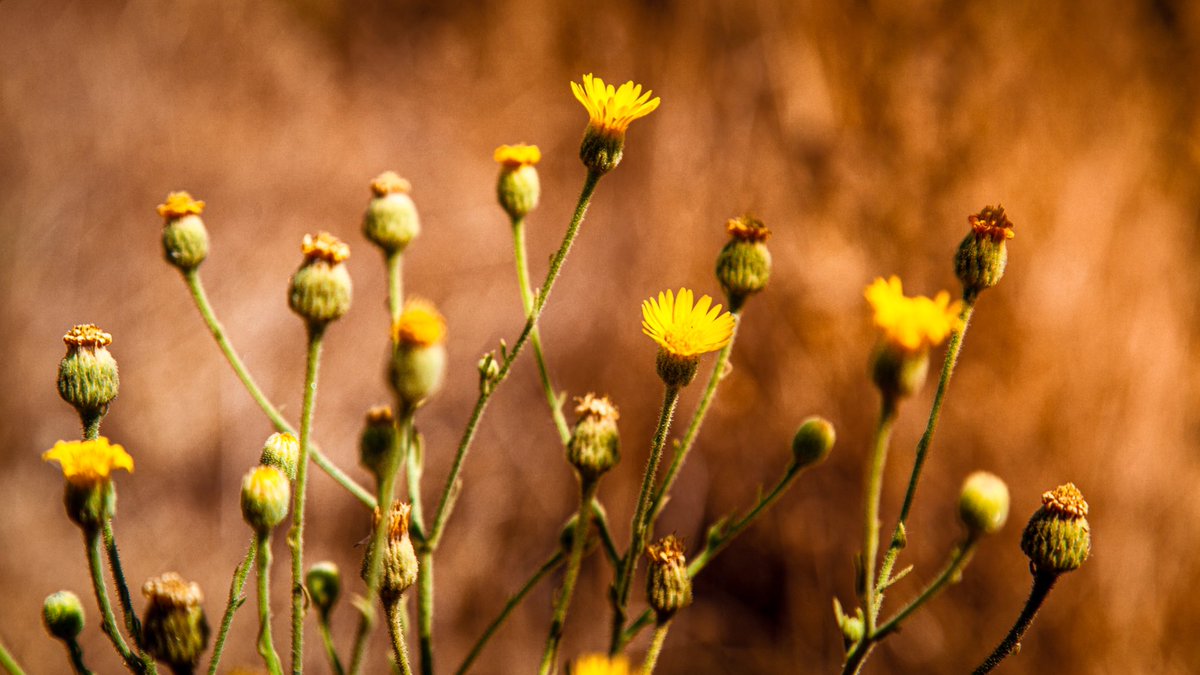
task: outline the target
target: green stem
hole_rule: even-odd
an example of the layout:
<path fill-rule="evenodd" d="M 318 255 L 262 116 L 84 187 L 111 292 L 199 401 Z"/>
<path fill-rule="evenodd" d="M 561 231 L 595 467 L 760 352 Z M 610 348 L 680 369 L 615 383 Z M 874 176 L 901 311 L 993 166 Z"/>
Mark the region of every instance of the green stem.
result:
<path fill-rule="evenodd" d="M 916 447 L 914 463 L 900 514 L 888 549 L 885 555 L 877 582 L 878 591 L 890 582 L 891 574 L 900 551 L 907 543 L 906 525 L 912 506 L 922 470 L 936 429 L 944 399 L 958 359 L 974 308 L 974 298 L 965 298 L 960 317 L 962 328 L 951 335 L 947 348 L 938 384 L 925 430 Z"/>
<path fill-rule="evenodd" d="M 104 578 L 101 548 L 101 532 L 95 528 L 85 528 L 84 535 L 85 545 L 94 593 L 101 612 L 103 631 L 109 638 L 129 669 L 136 674 L 144 672 L 143 664 L 131 650 L 119 630 L 108 594 Z"/>
<path fill-rule="evenodd" d="M 519 605 L 533 588 L 548 574 L 562 565 L 565 559 L 564 553 L 560 549 L 553 554 L 525 583 L 506 603 L 499 615 L 491 622 L 476 642 L 460 666 L 455 671 L 456 675 L 464 675 L 480 654 L 488 642 L 506 620 L 514 609 Z"/>
<path fill-rule="evenodd" d="M 432 550 L 424 545 L 419 554 L 418 601 L 417 606 L 418 636 L 421 655 L 421 671 L 423 675 L 432 675 L 434 671 L 434 653 L 432 639 L 433 613 L 433 595 L 434 583 Z"/>
<path fill-rule="evenodd" d="M 111 518 L 105 520 L 103 527 L 103 538 L 111 573 L 114 579 L 123 616 L 126 630 L 136 644 L 140 644 L 141 626 L 132 605 L 131 597 L 123 571 L 120 559 L 119 552 L 112 526 Z"/>
<path fill-rule="evenodd" d="M 24 675 L 24 672 L 2 643 L 0 643 L 0 667 L 2 667 L 11 675 Z M 86 668 L 82 671 L 76 672 L 87 672 Z M 73 639 L 71 642 L 74 643 Z"/>
<path fill-rule="evenodd" d="M 260 628 L 257 645 L 258 651 L 271 675 L 282 675 L 283 667 L 273 642 L 271 627 L 270 594 L 269 572 L 271 564 L 270 533 L 269 530 L 256 536 L 257 565 L 257 585 L 258 607 Z"/>
<path fill-rule="evenodd" d="M 365 599 L 360 606 L 361 616 L 354 638 L 349 671 L 350 675 L 357 675 L 363 664 L 368 636 L 374 623 L 375 609 L 375 600 L 382 574 L 382 563 L 389 516 L 388 512 L 394 497 L 396 476 L 407 435 L 406 431 L 411 427 L 411 416 L 407 415 L 403 418 L 397 421 L 393 445 L 385 459 L 378 486 L 378 503 L 388 505 L 380 510 L 368 551 L 366 564 L 367 574 L 366 582 L 367 586 Z"/>
<path fill-rule="evenodd" d="M 385 255 L 385 264 L 387 271 L 389 284 L 388 303 L 390 316 L 393 323 L 399 319 L 403 306 L 403 279 L 402 275 L 403 255 L 400 251 Z"/>
<path fill-rule="evenodd" d="M 878 552 L 880 523 L 879 514 L 884 469 L 890 437 L 897 410 L 896 402 L 891 396 L 884 394 L 879 420 L 868 465 L 866 484 L 864 526 L 864 544 L 860 575 L 860 587 L 864 595 L 863 600 L 866 611 L 866 635 L 874 634 L 878 615 L 875 599 L 876 589 L 874 579 L 875 564 Z"/>
<path fill-rule="evenodd" d="M 242 593 L 249 570 L 253 566 L 257 553 L 257 534 L 252 536 L 245 558 L 235 568 L 231 583 L 228 599 L 214 647 L 208 670 L 209 675 L 216 675 L 223 652 L 226 639 L 231 628 L 235 613 L 245 601 Z"/>
<path fill-rule="evenodd" d="M 319 629 L 323 642 L 327 657 L 330 663 L 331 669 L 335 675 L 344 675 L 344 669 L 335 647 L 331 632 L 329 612 L 320 612 L 318 618 L 318 623 Z"/>
<path fill-rule="evenodd" d="M 104 417 L 104 413 L 92 413 L 85 415 L 81 415 L 83 430 L 83 434 L 84 440 L 96 440 L 99 436 L 100 427 Z"/>
<path fill-rule="evenodd" d="M 389 632 L 396 661 L 400 668 L 402 675 L 413 675 L 409 659 L 407 644 L 404 637 L 403 604 L 403 594 L 401 597 L 387 604 L 386 610 L 388 617 Z"/>
<path fill-rule="evenodd" d="M 247 391 L 278 431 L 295 434 L 296 430 L 282 415 L 264 394 L 251 375 L 227 338 L 224 328 L 217 318 L 209 301 L 197 271 L 192 269 L 183 275 L 194 301 L 206 324 L 226 359 Z M 376 505 L 375 500 L 367 490 L 358 484 L 329 460 L 316 445 L 310 443 L 310 455 L 314 463 L 345 489 L 370 509 L 374 509 Z"/>
<path fill-rule="evenodd" d="M 1053 587 L 1057 579 L 1057 575 L 1035 572 L 1031 592 L 1022 611 L 1013 627 L 1004 639 L 987 659 L 974 671 L 974 675 L 983 675 L 989 672 L 1008 656 L 1016 650 L 1023 636 L 1031 624 L 1044 601 Z"/>
<path fill-rule="evenodd" d="M 656 430 L 638 498 L 636 511 L 631 523 L 631 539 L 613 587 L 613 618 L 610 645 L 610 655 L 616 655 L 620 648 L 633 577 L 646 540 L 648 516 L 655 478 L 680 392 L 679 386 L 666 385 Z"/>
<path fill-rule="evenodd" d="M 907 618 L 926 603 L 935 597 L 948 585 L 956 582 L 960 577 L 962 569 L 970 562 L 978 542 L 974 537 L 969 537 L 964 543 L 955 548 L 947 565 L 937 577 L 913 600 L 905 606 L 894 616 L 879 627 L 871 639 L 876 642 L 881 640 L 898 629 Z"/>
<path fill-rule="evenodd" d="M 589 533 L 593 501 L 600 482 L 596 479 L 585 479 L 581 485 L 581 497 L 564 579 L 557 598 L 547 640 L 539 670 L 540 675 L 548 675 L 557 670 L 557 658 L 567 616 L 572 599 Z"/>
<path fill-rule="evenodd" d="M 650 647 L 643 665 L 640 671 L 638 671 L 639 675 L 651 675 L 655 667 L 665 641 L 670 624 L 669 619 L 658 624 L 654 633 Z"/>
<path fill-rule="evenodd" d="M 596 186 L 602 175 L 594 171 L 589 171 L 570 224 L 559 248 L 552 259 L 545 279 L 527 319 L 522 332 L 504 360 L 492 386 L 482 388 L 459 444 L 437 508 L 432 529 L 427 539 L 429 547 L 435 550 L 451 512 L 457 492 L 463 464 L 475 435 L 480 420 L 490 398 L 507 377 L 513 365 L 535 328 L 567 256 L 578 233 Z"/>
<path fill-rule="evenodd" d="M 88 669 L 84 661 L 84 656 L 82 648 L 74 637 L 65 641 L 72 667 L 76 675 L 93 675 L 92 671 Z M 22 675 L 19 667 L 15 670 L 9 668 L 10 675 Z M 0 647 L 1 652 L 3 647 Z"/>
<path fill-rule="evenodd" d="M 598 499 L 594 499 L 591 505 L 593 522 L 594 522 L 607 558 L 614 568 L 619 567 L 620 563 L 620 556 L 617 549 L 609 527 L 606 511 Z"/>
<path fill-rule="evenodd" d="M 733 332 L 727 344 L 720 350 L 706 388 L 691 419 L 683 440 L 677 447 L 671 464 L 660 486 L 655 493 L 650 514 L 652 523 L 664 505 L 665 500 L 687 456 L 694 444 L 719 385 L 725 374 L 741 318 L 741 309 L 731 312 L 735 322 Z"/>
<path fill-rule="evenodd" d="M 551 381 L 545 359 L 539 330 L 534 328 L 530 339 L 543 391 L 550 407 L 553 420 L 561 441 L 565 445 L 570 441 L 571 431 L 562 410 L 562 402 L 559 398 Z M 530 283 L 526 249 L 524 219 L 513 219 L 512 224 L 514 253 L 519 289 L 526 318 L 530 315 L 534 307 L 534 298 Z"/>
<path fill-rule="evenodd" d="M 308 347 L 299 440 L 300 450 L 293 487 L 293 522 L 288 538 L 291 551 L 292 573 L 291 600 L 291 643 L 292 673 L 298 675 L 303 672 L 304 584 L 303 558 L 307 473 L 321 353 L 325 325 L 313 323 L 308 325 Z"/>

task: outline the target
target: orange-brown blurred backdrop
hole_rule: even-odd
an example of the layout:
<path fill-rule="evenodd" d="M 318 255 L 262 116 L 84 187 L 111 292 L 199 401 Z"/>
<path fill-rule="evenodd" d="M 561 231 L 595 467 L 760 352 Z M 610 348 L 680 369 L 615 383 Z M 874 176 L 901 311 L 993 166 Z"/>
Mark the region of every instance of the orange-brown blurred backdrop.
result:
<path fill-rule="evenodd" d="M 1200 6 L 1180 0 L 1135 3 L 949 2 L 556 2 L 552 0 L 428 1 L 76 2 L 8 0 L 0 4 L 0 320 L 6 348 L 0 373 L 0 636 L 32 673 L 64 672 L 66 660 L 38 622 L 42 597 L 63 587 L 85 596 L 88 662 L 101 673 L 120 669 L 97 627 L 78 534 L 62 513 L 59 473 L 38 455 L 78 424 L 52 385 L 64 330 L 92 321 L 114 333 L 123 386 L 104 431 L 136 456 L 137 473 L 119 477 L 118 535 L 133 584 L 170 569 L 201 582 L 214 624 L 246 541 L 236 490 L 270 428 L 217 353 L 174 270 L 161 261 L 155 205 L 173 188 L 205 199 L 213 253 L 202 269 L 217 310 L 262 385 L 295 419 L 300 401 L 304 331 L 283 300 L 303 233 L 326 228 L 351 241 L 356 308 L 330 331 L 317 410 L 317 437 L 330 454 L 365 482 L 354 453 L 363 410 L 387 398 L 381 375 L 386 331 L 382 266 L 357 229 L 370 177 L 390 167 L 410 179 L 426 228 L 407 258 L 407 289 L 436 300 L 450 320 L 449 388 L 423 412 L 431 493 L 439 486 L 476 389 L 475 359 L 520 328 L 507 225 L 493 200 L 496 144 L 528 141 L 542 146 L 543 203 L 529 223 L 535 277 L 560 238 L 584 174 L 575 154 L 586 116 L 566 85 L 584 73 L 644 83 L 664 99 L 660 110 L 631 128 L 624 164 L 603 181 L 542 325 L 556 384 L 574 395 L 608 391 L 621 407 L 625 458 L 601 489 L 618 536 L 624 538 L 660 395 L 650 342 L 639 333 L 638 303 L 654 291 L 683 285 L 718 294 L 711 270 L 726 218 L 750 210 L 772 226 L 776 273 L 768 290 L 749 304 L 727 383 L 660 525 L 700 543 L 706 522 L 744 506 L 782 469 L 794 425 L 808 413 L 826 414 L 840 429 L 836 452 L 697 580 L 697 602 L 674 623 L 660 673 L 835 672 L 841 654 L 830 597 L 853 600 L 851 558 L 860 545 L 863 458 L 876 400 L 863 372 L 873 338 L 860 290 L 876 275 L 900 273 L 911 293 L 957 287 L 949 262 L 971 212 L 1000 200 L 1018 226 L 1006 278 L 980 301 L 918 500 L 905 559 L 918 569 L 892 596 L 894 606 L 934 574 L 959 529 L 953 511 L 960 480 L 977 467 L 1000 473 L 1012 487 L 1013 515 L 1004 532 L 986 541 L 962 580 L 877 651 L 868 672 L 960 673 L 979 663 L 1011 623 L 1028 590 L 1019 534 L 1041 491 L 1072 479 L 1092 502 L 1095 557 L 1058 587 L 1008 672 L 1191 672 L 1200 664 L 1197 511 L 1197 258 L 1200 197 Z M 576 495 L 527 357 L 491 407 L 466 470 L 464 494 L 439 555 L 436 636 L 442 668 L 451 668 L 508 595 L 547 555 Z M 367 519 L 359 506 L 319 472 L 312 481 L 310 559 L 339 561 L 352 591 Z M 478 673 L 528 672 L 534 668 L 550 613 L 551 583 L 534 593 L 489 649 Z M 607 568 L 590 558 L 568 627 L 567 654 L 600 648 L 605 640 Z M 905 407 L 886 480 L 885 528 L 893 519 L 931 391 Z M 242 609 L 225 664 L 255 665 L 252 610 Z M 344 604 L 334 617 L 344 649 L 355 613 Z M 324 673 L 314 630 L 309 661 Z M 277 566 L 280 613 L 287 566 Z"/>

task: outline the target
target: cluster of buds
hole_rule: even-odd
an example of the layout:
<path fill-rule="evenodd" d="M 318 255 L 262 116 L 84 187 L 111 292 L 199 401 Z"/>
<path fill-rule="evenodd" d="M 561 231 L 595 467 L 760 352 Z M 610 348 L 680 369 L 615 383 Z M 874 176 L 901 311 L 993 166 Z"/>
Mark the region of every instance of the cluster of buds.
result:
<path fill-rule="evenodd" d="M 192 672 L 197 665 L 204 650 L 209 636 L 209 628 L 202 605 L 203 595 L 199 586 L 193 582 L 188 582 L 173 571 L 144 583 L 142 590 L 148 601 L 142 624 L 142 649 L 155 658 L 166 663 L 176 672 Z"/>

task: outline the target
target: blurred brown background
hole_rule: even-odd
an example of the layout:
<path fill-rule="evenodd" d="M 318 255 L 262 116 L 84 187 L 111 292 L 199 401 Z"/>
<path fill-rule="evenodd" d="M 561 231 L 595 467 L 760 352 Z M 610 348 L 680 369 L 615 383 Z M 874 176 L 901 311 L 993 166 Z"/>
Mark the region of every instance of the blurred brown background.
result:
<path fill-rule="evenodd" d="M 960 480 L 979 467 L 1008 479 L 1014 508 L 1008 528 L 985 544 L 962 580 L 877 651 L 868 672 L 960 673 L 978 664 L 1009 627 L 1029 589 L 1018 533 L 1044 490 L 1072 479 L 1092 503 L 1095 557 L 1058 587 L 1007 672 L 1192 673 L 1200 663 L 1197 512 L 1197 258 L 1200 197 L 1200 6 L 1181 0 L 1133 3 L 945 2 L 480 2 L 0 2 L 0 6 L 0 324 L 8 349 L 0 377 L 0 636 L 32 673 L 65 672 L 66 660 L 38 621 L 42 597 L 63 587 L 85 596 L 87 659 L 99 673 L 120 670 L 99 630 L 77 531 L 62 514 L 60 475 L 38 455 L 78 424 L 52 385 L 63 332 L 76 322 L 96 322 L 114 334 L 123 387 L 103 430 L 137 457 L 137 474 L 120 477 L 119 537 L 132 583 L 172 569 L 201 582 L 214 624 L 248 536 L 237 506 L 238 483 L 270 429 L 212 344 L 175 271 L 161 261 L 155 207 L 169 190 L 185 188 L 207 202 L 213 253 L 203 269 L 214 304 L 260 383 L 294 420 L 300 404 L 304 331 L 283 301 L 303 233 L 327 228 L 351 242 L 356 309 L 330 331 L 317 412 L 317 439 L 362 481 L 354 450 L 363 410 L 384 399 L 383 266 L 358 232 L 370 177 L 389 167 L 411 179 L 426 229 L 407 260 L 407 289 L 436 300 L 450 320 L 449 387 L 423 414 L 430 488 L 440 484 L 476 390 L 475 359 L 521 325 L 506 222 L 494 201 L 494 146 L 523 140 L 542 146 L 543 203 L 529 223 L 534 274 L 539 279 L 569 217 L 583 174 L 575 153 L 586 117 L 566 85 L 584 72 L 643 83 L 664 99 L 659 111 L 632 126 L 624 164 L 603 182 L 542 324 L 557 385 L 571 393 L 609 392 L 620 406 L 626 458 L 601 488 L 617 535 L 624 539 L 660 396 L 650 341 L 639 334 L 639 302 L 656 290 L 683 285 L 718 294 L 711 272 L 726 218 L 750 210 L 772 226 L 776 273 L 768 292 L 750 302 L 729 378 L 660 526 L 699 544 L 707 522 L 744 507 L 781 471 L 796 422 L 812 412 L 831 417 L 841 433 L 835 453 L 697 580 L 697 603 L 674 623 L 660 673 L 835 672 L 841 653 L 830 597 L 853 600 L 851 558 L 860 545 L 863 457 L 877 403 L 863 372 L 873 337 L 860 291 L 876 275 L 900 273 L 910 293 L 957 287 L 948 262 L 972 211 L 1000 200 L 1018 226 L 1006 279 L 982 297 L 921 489 L 904 558 L 918 569 L 891 597 L 894 609 L 936 572 L 958 531 L 954 510 Z M 436 632 L 441 668 L 450 669 L 509 594 L 545 557 L 576 496 L 529 359 L 524 357 L 488 413 L 465 473 L 466 489 L 439 555 Z M 321 473 L 314 474 L 309 560 L 336 559 L 354 592 L 365 512 Z M 490 646 L 478 673 L 530 672 L 542 648 L 554 584 L 543 584 Z M 566 654 L 600 649 L 606 639 L 608 569 L 589 558 L 568 628 Z M 903 412 L 886 480 L 885 529 L 893 522 L 932 387 Z M 255 665 L 252 610 L 242 609 L 225 664 Z M 278 640 L 286 642 L 284 548 L 277 553 Z M 346 603 L 335 614 L 338 641 L 347 646 L 355 613 Z M 315 629 L 309 637 L 311 666 L 324 673 Z M 689 412 L 701 387 L 691 387 L 680 410 Z"/>

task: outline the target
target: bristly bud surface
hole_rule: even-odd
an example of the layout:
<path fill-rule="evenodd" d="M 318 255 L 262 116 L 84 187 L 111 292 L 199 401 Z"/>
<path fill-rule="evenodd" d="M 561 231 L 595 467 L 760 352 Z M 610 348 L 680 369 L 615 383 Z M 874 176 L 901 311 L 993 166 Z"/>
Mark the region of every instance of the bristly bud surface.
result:
<path fill-rule="evenodd" d="M 1035 513 L 1024 530 L 1020 546 L 1030 560 L 1031 568 L 1035 573 L 1055 575 L 1075 570 L 1081 566 L 1090 555 L 1091 547 L 1090 525 L 1086 517 L 1090 507 L 1073 483 L 1068 483 L 1042 494 L 1043 504 Z"/>
<path fill-rule="evenodd" d="M 261 536 L 265 535 L 280 524 L 288 514 L 291 493 L 290 483 L 284 472 L 274 466 L 260 465 L 251 469 L 243 479 L 241 494 L 241 504 L 244 520 Z"/>
<path fill-rule="evenodd" d="M 70 591 L 63 590 L 52 594 L 45 598 L 43 606 L 43 622 L 48 632 L 53 636 L 61 640 L 67 641 L 74 640 L 84 628 L 85 622 L 85 616 L 83 607 L 79 597 Z"/>
<path fill-rule="evenodd" d="M 63 337 L 67 350 L 58 367 L 57 386 L 60 396 L 78 411 L 85 427 L 93 420 L 106 414 L 109 406 L 119 393 L 119 379 L 117 362 L 107 348 L 112 342 L 112 335 L 91 324 L 74 325 Z"/>
<path fill-rule="evenodd" d="M 341 581 L 340 572 L 335 563 L 328 561 L 322 561 L 311 566 L 306 576 L 305 584 L 314 605 L 326 619 L 339 598 L 341 590 Z"/>
<path fill-rule="evenodd" d="M 306 234 L 301 245 L 304 259 L 300 267 L 292 277 L 289 289 L 289 306 L 312 327 L 321 327 L 343 316 L 351 306 L 352 286 L 349 274 L 343 262 L 350 256 L 349 247 L 338 238 L 326 232 L 322 232 L 316 235 Z"/>
<path fill-rule="evenodd" d="M 294 480 L 300 452 L 299 441 L 293 434 L 286 432 L 276 432 L 267 438 L 260 456 L 260 464 L 267 466 L 272 466 L 284 472 L 288 480 Z"/>
<path fill-rule="evenodd" d="M 518 144 L 516 145 L 502 145 L 495 150 L 494 159 L 501 166 L 497 187 L 497 197 L 500 204 L 513 222 L 522 220 L 537 207 L 540 197 L 540 179 L 535 165 L 541 160 L 541 150 L 535 145 Z"/>
<path fill-rule="evenodd" d="M 997 284 L 1003 276 L 1007 261 L 1007 241 L 1014 237 L 1013 225 L 1006 215 L 1002 206 L 986 206 L 977 214 L 970 215 L 968 219 L 971 229 L 960 245 L 955 257 L 955 271 L 964 288 L 964 297 L 972 299 L 984 290 Z"/>
<path fill-rule="evenodd" d="M 200 216 L 205 206 L 205 202 L 196 200 L 186 191 L 170 192 L 164 203 L 157 206 L 157 213 L 165 219 L 162 235 L 164 254 L 166 261 L 184 273 L 196 269 L 207 257 L 209 250 L 209 237 L 205 226 Z"/>
<path fill-rule="evenodd" d="M 392 355 L 389 361 L 388 378 L 401 406 L 409 410 L 414 409 L 439 390 L 444 382 L 446 355 L 444 343 L 446 330 L 445 320 L 430 302 L 418 299 L 410 299 L 406 303 L 400 316 L 392 327 Z"/>
<path fill-rule="evenodd" d="M 386 256 L 403 252 L 415 237 L 419 235 L 421 229 L 420 220 L 416 207 L 409 193 L 411 189 L 410 183 L 394 172 L 388 171 L 374 178 L 371 185 L 373 197 L 369 203 L 363 218 L 363 231 L 366 238 L 379 247 Z"/>
<path fill-rule="evenodd" d="M 726 294 L 730 311 L 738 311 L 749 296 L 763 290 L 769 282 L 772 266 L 771 255 L 765 244 L 771 233 L 761 221 L 747 215 L 729 220 L 725 226 L 731 238 L 720 252 L 716 265 L 716 276 Z"/>
<path fill-rule="evenodd" d="M 202 606 L 203 596 L 199 586 L 193 582 L 188 582 L 173 571 L 144 583 L 142 590 L 148 601 L 142 625 L 142 648 L 155 658 L 166 663 L 176 672 L 192 672 L 199 662 L 209 636 L 209 629 Z"/>
<path fill-rule="evenodd" d="M 390 407 L 386 405 L 379 405 L 369 409 L 365 417 L 364 426 L 360 436 L 359 448 L 361 465 L 373 473 L 377 480 L 381 479 L 383 474 L 387 469 L 385 462 L 394 445 L 396 437 L 395 423 L 393 413 Z"/>
<path fill-rule="evenodd" d="M 620 458 L 620 441 L 617 423 L 619 412 L 607 397 L 598 397 L 590 392 L 582 398 L 577 399 L 578 404 L 575 410 L 578 418 L 566 449 L 567 459 L 579 472 L 581 477 L 585 482 L 594 480 L 598 478 L 618 463 Z"/>
<path fill-rule="evenodd" d="M 836 441 L 836 433 L 832 424 L 820 416 L 812 416 L 805 419 L 799 427 L 793 439 L 792 445 L 793 457 L 797 466 L 806 467 L 814 465 L 824 461 L 831 451 Z"/>
<path fill-rule="evenodd" d="M 687 567 L 683 541 L 673 535 L 669 535 L 657 543 L 648 546 L 646 554 L 650 561 L 650 567 L 648 573 L 647 590 L 649 603 L 654 610 L 660 623 L 671 618 L 679 610 L 691 604 L 692 600 L 692 583 Z"/>

